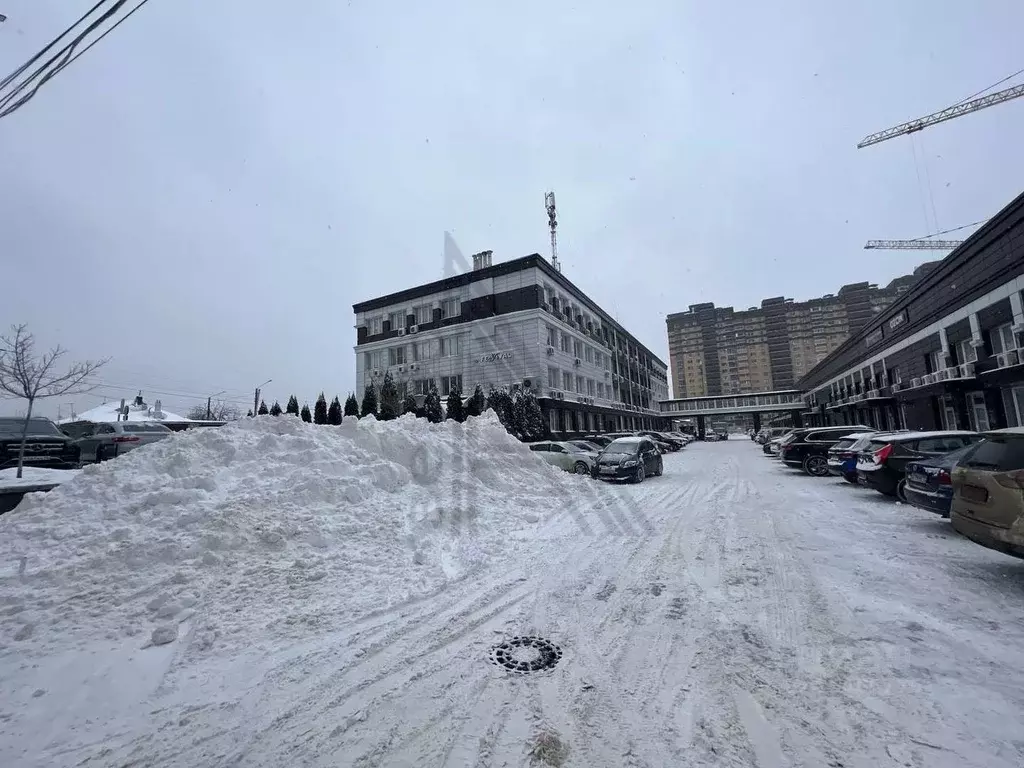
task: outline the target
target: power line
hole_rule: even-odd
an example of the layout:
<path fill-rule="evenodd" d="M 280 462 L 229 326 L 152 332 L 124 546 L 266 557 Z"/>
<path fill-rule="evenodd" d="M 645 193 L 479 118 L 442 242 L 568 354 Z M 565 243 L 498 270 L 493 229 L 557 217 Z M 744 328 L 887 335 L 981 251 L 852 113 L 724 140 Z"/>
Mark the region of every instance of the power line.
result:
<path fill-rule="evenodd" d="M 97 3 L 57 37 L 52 40 L 47 46 L 38 52 L 30 59 L 3 79 L 0 83 L 0 88 L 4 88 L 12 81 L 34 63 L 83 21 L 94 12 L 108 0 L 100 0 Z"/>
<path fill-rule="evenodd" d="M 114 5 L 70 43 L 59 51 L 21 83 L 9 94 L 0 100 L 0 118 L 7 116 L 31 100 L 43 85 L 83 55 L 107 35 L 119 26 L 150 0 L 142 0 L 127 13 L 78 53 L 74 53 L 77 46 L 84 38 L 112 16 L 124 5 L 127 0 L 114 0 Z M 29 91 L 15 101 L 14 97 L 26 88 L 37 76 L 41 78 Z M 64 57 L 57 65 L 40 77 L 41 73 L 62 57 Z"/>

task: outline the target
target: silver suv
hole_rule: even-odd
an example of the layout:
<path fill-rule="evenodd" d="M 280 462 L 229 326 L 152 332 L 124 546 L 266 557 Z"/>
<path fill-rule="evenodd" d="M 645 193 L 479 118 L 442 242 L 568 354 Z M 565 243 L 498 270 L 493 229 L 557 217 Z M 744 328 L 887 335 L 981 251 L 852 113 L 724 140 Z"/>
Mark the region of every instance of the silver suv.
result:
<path fill-rule="evenodd" d="M 82 463 L 104 461 L 141 446 L 167 438 L 172 434 L 171 430 L 160 423 L 123 421 L 106 423 L 86 421 L 79 421 L 62 425 L 62 429 L 80 449 L 80 459 Z"/>

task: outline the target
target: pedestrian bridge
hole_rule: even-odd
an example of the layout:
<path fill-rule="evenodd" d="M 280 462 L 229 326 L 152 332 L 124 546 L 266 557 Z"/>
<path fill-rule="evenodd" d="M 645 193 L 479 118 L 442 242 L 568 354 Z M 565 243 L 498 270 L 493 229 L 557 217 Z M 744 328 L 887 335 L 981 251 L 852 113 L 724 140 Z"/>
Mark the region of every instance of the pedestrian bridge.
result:
<path fill-rule="evenodd" d="M 799 412 L 807 409 L 802 392 L 798 390 L 781 390 L 775 391 L 733 395 L 683 398 L 660 401 L 659 406 L 662 415 L 669 418 L 775 412 Z"/>

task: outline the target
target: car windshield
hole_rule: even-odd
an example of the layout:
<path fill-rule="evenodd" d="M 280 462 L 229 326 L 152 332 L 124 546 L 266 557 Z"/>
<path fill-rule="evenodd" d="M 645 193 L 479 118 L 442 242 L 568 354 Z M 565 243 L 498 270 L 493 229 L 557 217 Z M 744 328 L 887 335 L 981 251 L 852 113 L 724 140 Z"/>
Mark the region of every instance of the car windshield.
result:
<path fill-rule="evenodd" d="M 1006 472 L 1024 469 L 1024 435 L 1010 434 L 988 434 L 983 441 L 972 446 L 969 455 L 959 464 L 963 467 L 994 472 Z"/>
<path fill-rule="evenodd" d="M 32 435 L 60 435 L 62 434 L 54 423 L 49 420 L 44 418 L 31 418 L 28 425 L 27 434 Z M 20 418 L 5 418 L 0 418 L 0 433 L 7 434 L 21 435 L 24 424 L 24 419 Z"/>
<path fill-rule="evenodd" d="M 849 438 L 844 438 L 836 442 L 833 448 L 841 450 L 852 447 L 856 442 L 856 440 Z"/>
<path fill-rule="evenodd" d="M 122 424 L 122 430 L 127 433 L 154 433 L 167 434 L 172 431 L 162 424 L 152 423 L 128 423 L 126 422 Z"/>
<path fill-rule="evenodd" d="M 623 455 L 630 455 L 638 452 L 640 443 L 636 440 L 624 439 L 616 439 L 605 448 L 605 453 Z"/>

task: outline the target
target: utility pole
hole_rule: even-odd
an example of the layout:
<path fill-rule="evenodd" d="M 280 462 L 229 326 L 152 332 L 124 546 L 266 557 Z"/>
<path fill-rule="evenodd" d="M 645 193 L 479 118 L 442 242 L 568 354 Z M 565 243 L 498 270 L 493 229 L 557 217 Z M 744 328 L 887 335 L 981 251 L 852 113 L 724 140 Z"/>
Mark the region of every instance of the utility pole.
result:
<path fill-rule="evenodd" d="M 255 388 L 254 403 L 253 414 L 254 416 L 258 415 L 258 411 L 261 391 L 262 387 L 272 382 L 272 379 L 270 379 Z"/>
<path fill-rule="evenodd" d="M 212 419 L 212 396 L 219 396 L 225 393 L 227 391 L 222 391 L 208 397 L 206 416 L 206 420 L 209 421 Z"/>

